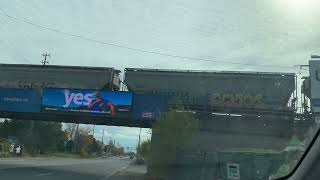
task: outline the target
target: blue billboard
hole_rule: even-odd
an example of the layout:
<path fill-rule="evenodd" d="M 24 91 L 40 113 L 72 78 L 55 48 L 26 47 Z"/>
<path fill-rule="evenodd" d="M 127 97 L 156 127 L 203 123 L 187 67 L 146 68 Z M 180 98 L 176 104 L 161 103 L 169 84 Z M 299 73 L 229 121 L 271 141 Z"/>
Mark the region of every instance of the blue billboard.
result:
<path fill-rule="evenodd" d="M 40 112 L 41 97 L 41 93 L 37 90 L 33 89 L 22 89 L 2 88 L 4 89 L 0 89 L 0 111 L 13 112 Z"/>
<path fill-rule="evenodd" d="M 132 98 L 132 93 L 128 92 L 99 91 L 93 90 L 66 89 L 48 89 L 43 89 L 42 109 L 45 111 L 61 111 L 79 113 L 89 113 L 95 115 L 105 115 L 115 117 L 121 114 L 125 114 L 127 115 L 131 112 Z"/>
<path fill-rule="evenodd" d="M 134 120 L 140 120 L 144 122 L 148 121 L 151 122 L 155 121 L 158 116 L 161 112 L 163 112 L 167 111 L 167 102 L 165 97 L 157 95 L 136 94 L 135 94 L 134 96 L 133 107 L 132 115 Z"/>

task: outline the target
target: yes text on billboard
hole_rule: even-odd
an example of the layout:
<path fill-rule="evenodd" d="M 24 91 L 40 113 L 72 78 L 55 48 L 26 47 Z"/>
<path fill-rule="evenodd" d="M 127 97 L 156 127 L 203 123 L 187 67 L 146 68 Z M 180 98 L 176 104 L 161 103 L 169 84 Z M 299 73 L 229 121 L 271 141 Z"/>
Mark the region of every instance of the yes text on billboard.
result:
<path fill-rule="evenodd" d="M 131 112 L 132 98 L 132 93 L 126 92 L 101 91 L 89 90 L 67 89 L 48 89 L 43 90 L 42 110 L 47 111 L 56 111 L 80 113 L 88 113 L 92 115 L 97 115 L 110 116 L 115 117 L 119 115 L 127 115 Z"/>

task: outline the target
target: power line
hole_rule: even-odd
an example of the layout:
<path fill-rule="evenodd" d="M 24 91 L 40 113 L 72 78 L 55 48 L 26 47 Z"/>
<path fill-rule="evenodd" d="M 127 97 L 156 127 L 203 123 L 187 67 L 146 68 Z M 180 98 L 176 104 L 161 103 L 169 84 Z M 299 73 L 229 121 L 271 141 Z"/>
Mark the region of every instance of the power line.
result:
<path fill-rule="evenodd" d="M 0 30 L 3 30 L 3 32 L 8 32 L 6 31 L 15 32 L 16 36 L 17 39 L 14 41 L 9 38 L 4 39 L 2 42 L 5 43 L 7 48 L 11 48 L 12 50 L 16 50 L 17 46 L 23 42 L 22 38 L 24 37 L 19 33 L 17 32 L 15 28 L 12 27 L 11 23 L 6 20 L 7 19 L 2 19 L 2 17 L 0 17 L 0 22 L 1 26 Z M 24 54 L 20 54 L 22 58 L 23 59 L 29 62 L 31 62 L 29 57 L 28 57 Z"/>
<path fill-rule="evenodd" d="M 6 17 L 16 21 L 25 23 L 41 29 L 50 31 L 72 37 L 80 39 L 87 41 L 101 44 L 115 47 L 134 51 L 143 53 L 152 54 L 169 57 L 174 58 L 184 59 L 192 61 L 198 61 L 209 62 L 227 64 L 240 65 L 251 66 L 260 67 L 281 68 L 292 69 L 295 67 L 285 66 L 278 66 L 272 65 L 256 64 L 242 63 L 227 61 L 217 60 L 202 58 L 198 58 L 185 56 L 166 53 L 136 48 L 131 47 L 113 43 L 103 41 L 89 38 L 84 36 L 79 35 L 66 32 L 65 32 L 61 30 L 52 28 L 32 22 L 26 19 L 24 19 L 18 18 L 8 14 L 3 11 L 0 11 L 0 14 Z"/>

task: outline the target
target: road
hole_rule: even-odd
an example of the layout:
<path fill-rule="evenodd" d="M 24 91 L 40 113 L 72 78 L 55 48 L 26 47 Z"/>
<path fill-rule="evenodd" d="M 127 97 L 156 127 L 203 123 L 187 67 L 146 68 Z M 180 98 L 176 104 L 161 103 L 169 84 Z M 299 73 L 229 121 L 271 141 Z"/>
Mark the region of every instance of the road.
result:
<path fill-rule="evenodd" d="M 131 161 L 129 158 L 110 157 L 112 158 L 98 159 L 80 159 L 58 158 L 6 158 L 0 159 L 0 179 L 21 180 L 41 180 L 45 179 L 52 180 L 68 180 L 72 179 L 83 180 L 106 180 L 113 175 L 118 172 L 128 167 Z"/>

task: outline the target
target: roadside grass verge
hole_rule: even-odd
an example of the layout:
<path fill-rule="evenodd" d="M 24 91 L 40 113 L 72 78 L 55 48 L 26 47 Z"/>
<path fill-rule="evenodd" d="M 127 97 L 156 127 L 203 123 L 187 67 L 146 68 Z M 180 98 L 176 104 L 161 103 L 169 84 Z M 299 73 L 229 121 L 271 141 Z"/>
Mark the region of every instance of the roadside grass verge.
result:
<path fill-rule="evenodd" d="M 44 154 L 32 156 L 35 157 L 53 157 L 66 158 L 81 159 L 83 158 L 78 154 L 71 153 L 61 152 L 49 152 Z"/>

